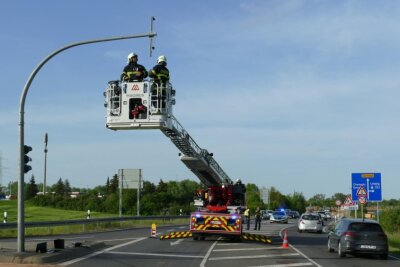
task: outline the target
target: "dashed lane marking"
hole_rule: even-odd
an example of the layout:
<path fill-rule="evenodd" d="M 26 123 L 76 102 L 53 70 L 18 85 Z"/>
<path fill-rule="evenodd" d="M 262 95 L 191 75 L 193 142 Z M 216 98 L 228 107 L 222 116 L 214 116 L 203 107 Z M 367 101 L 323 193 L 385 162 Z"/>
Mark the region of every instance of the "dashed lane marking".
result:
<path fill-rule="evenodd" d="M 243 256 L 225 257 L 217 257 L 209 258 L 210 261 L 225 260 L 231 260 L 246 259 L 263 258 L 280 257 L 292 256 L 296 256 L 301 255 L 298 253 L 290 253 L 286 254 L 282 254 L 276 255 L 278 254 L 264 255 L 259 255 Z"/>
<path fill-rule="evenodd" d="M 274 248 L 261 248 L 257 247 L 259 248 L 243 248 L 235 249 L 237 248 L 233 249 L 214 249 L 213 252 L 220 252 L 237 251 L 249 251 L 262 250 L 266 251 L 264 250 L 282 250 L 282 249 L 278 247 Z"/>
<path fill-rule="evenodd" d="M 147 237 L 143 237 L 135 240 L 130 241 L 125 243 L 113 246 L 99 251 L 97 251 L 88 255 L 78 258 L 68 261 L 59 264 L 65 266 L 73 264 L 96 256 L 115 249 L 132 244 L 138 242 L 143 241 L 141 240 L 147 239 Z"/>
<path fill-rule="evenodd" d="M 185 258 L 203 258 L 203 256 L 193 255 L 189 255 L 171 254 L 153 253 L 149 253 L 131 252 L 123 252 L 111 251 L 107 251 L 106 254 L 110 254 L 125 255 L 134 255 L 149 256 L 162 257 L 166 257 Z"/>
<path fill-rule="evenodd" d="M 283 264 L 268 265 L 254 266 L 247 266 L 250 267 L 293 267 L 304 266 L 308 266 L 313 265 L 313 264 L 309 262 L 305 262 L 303 263 L 299 263 Z"/>

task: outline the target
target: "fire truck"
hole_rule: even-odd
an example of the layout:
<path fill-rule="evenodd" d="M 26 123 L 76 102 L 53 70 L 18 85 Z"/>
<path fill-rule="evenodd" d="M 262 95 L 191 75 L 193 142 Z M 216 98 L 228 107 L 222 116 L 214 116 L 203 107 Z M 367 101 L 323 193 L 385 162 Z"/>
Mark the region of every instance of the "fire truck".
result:
<path fill-rule="evenodd" d="M 233 182 L 207 150 L 200 147 L 173 115 L 173 107 L 175 103 L 175 90 L 171 84 L 160 85 L 151 81 L 131 82 L 110 81 L 104 93 L 106 112 L 106 128 L 113 130 L 135 130 L 158 129 L 179 149 L 180 160 L 196 175 L 205 187 L 196 191 L 194 202 L 197 210 L 190 215 L 190 230 L 194 240 L 204 240 L 206 236 L 214 235 L 223 236 L 233 239 L 239 239 L 242 233 L 242 217 L 240 211 L 244 209 L 245 199 L 245 187 L 239 179 Z"/>

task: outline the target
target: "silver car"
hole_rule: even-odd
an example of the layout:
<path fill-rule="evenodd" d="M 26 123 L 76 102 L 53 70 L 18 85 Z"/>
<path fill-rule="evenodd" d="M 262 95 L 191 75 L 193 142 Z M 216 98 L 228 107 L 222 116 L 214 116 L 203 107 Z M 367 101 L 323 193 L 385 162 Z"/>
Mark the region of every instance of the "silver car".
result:
<path fill-rule="evenodd" d="M 320 233 L 322 233 L 323 226 L 323 222 L 321 218 L 318 213 L 303 213 L 298 221 L 298 230 L 299 232 L 308 231 L 312 231 Z"/>
<path fill-rule="evenodd" d="M 288 217 L 285 212 L 281 211 L 274 211 L 270 216 L 270 223 L 278 222 L 283 223 L 288 223 Z"/>

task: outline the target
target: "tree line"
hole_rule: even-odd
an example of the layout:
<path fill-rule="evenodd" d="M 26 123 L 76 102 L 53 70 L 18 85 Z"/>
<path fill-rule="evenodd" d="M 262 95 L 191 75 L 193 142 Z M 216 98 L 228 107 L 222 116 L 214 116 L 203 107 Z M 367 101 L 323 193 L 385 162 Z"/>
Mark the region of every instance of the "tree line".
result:
<path fill-rule="evenodd" d="M 89 210 L 114 214 L 118 214 L 119 210 L 119 189 L 118 176 L 116 173 L 111 179 L 107 178 L 105 183 L 92 189 L 71 187 L 69 180 L 60 178 L 57 182 L 46 189 L 48 193 L 44 195 L 37 193 L 42 191 L 42 184 L 36 184 L 34 176 L 32 176 L 29 182 L 25 187 L 25 199 L 31 202 L 35 205 L 42 206 L 73 210 L 85 211 Z M 143 187 L 140 192 L 140 215 L 179 215 L 180 213 L 187 214 L 195 210 L 193 203 L 193 198 L 197 189 L 204 188 L 201 184 L 188 179 L 181 181 L 172 181 L 164 182 L 161 178 L 157 185 L 147 180 L 143 182 Z M 269 209 L 273 210 L 285 208 L 302 212 L 306 211 L 307 207 L 328 208 L 335 206 L 336 199 L 343 203 L 347 195 L 340 193 L 327 197 L 323 194 L 316 194 L 307 200 L 301 192 L 295 192 L 286 196 L 273 187 L 269 188 L 269 203 L 264 203 L 260 196 L 260 190 L 257 185 L 250 183 L 246 185 L 246 204 L 251 210 L 255 210 L 257 206 L 263 209 Z M 125 215 L 137 215 L 137 189 L 124 189 L 122 192 L 122 213 Z M 400 200 L 390 199 L 380 203 L 380 207 L 400 207 Z M 78 192 L 80 193 L 76 198 L 71 198 L 71 192 Z"/>

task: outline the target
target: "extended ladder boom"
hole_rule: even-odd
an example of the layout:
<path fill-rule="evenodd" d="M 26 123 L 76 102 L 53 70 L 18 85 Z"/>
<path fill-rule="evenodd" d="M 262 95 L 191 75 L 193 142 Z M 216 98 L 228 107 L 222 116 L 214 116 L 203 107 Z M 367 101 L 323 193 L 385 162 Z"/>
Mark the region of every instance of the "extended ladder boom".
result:
<path fill-rule="evenodd" d="M 105 98 L 106 116 L 107 120 L 106 127 L 113 130 L 121 130 L 160 129 L 174 144 L 181 152 L 180 159 L 207 187 L 228 185 L 232 184 L 232 180 L 228 176 L 222 169 L 207 150 L 200 148 L 197 144 L 172 114 L 172 107 L 175 103 L 175 91 L 170 83 L 160 86 L 150 81 L 138 82 L 127 82 L 111 81 L 108 86 L 104 94 Z"/>
<path fill-rule="evenodd" d="M 172 122 L 167 124 L 170 128 L 161 128 L 161 130 L 175 145 L 182 153 L 181 160 L 206 186 L 218 186 L 232 184 L 231 180 L 228 176 L 214 159 L 210 153 L 205 149 L 200 148 L 198 145 L 177 120 L 172 114 L 169 119 Z"/>

